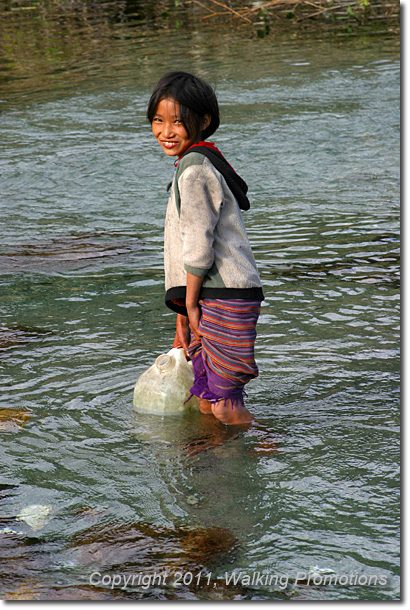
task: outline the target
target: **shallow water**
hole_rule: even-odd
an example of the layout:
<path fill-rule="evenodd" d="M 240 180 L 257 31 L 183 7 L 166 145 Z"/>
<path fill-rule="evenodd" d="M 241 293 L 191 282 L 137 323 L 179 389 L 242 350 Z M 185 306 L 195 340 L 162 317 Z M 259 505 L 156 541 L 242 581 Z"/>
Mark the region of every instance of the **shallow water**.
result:
<path fill-rule="evenodd" d="M 228 32 L 150 32 L 122 27 L 122 36 L 107 35 L 111 49 L 92 56 L 88 47 L 77 54 L 45 59 L 33 77 L 22 65 L 3 82 L 2 125 L 2 234 L 0 239 L 2 392 L 0 402 L 3 474 L 0 490 L 0 554 L 7 560 L 2 579 L 2 596 L 8 599 L 222 599 L 389 600 L 399 597 L 399 51 L 396 38 L 323 38 L 251 40 Z M 172 174 L 172 162 L 160 152 L 143 117 L 151 86 L 166 69 L 188 68 L 207 77 L 217 88 L 224 123 L 214 139 L 248 183 L 253 207 L 244 216 L 267 296 L 258 327 L 257 358 L 261 376 L 249 385 L 248 404 L 260 424 L 245 432 L 226 428 L 195 413 L 164 419 L 132 412 L 132 390 L 138 375 L 172 344 L 175 317 L 163 304 L 162 238 L 167 184 Z M 90 584 L 89 577 L 96 570 L 104 574 L 148 574 L 168 570 L 168 581 L 152 587 Z M 227 583 L 225 573 L 287 576 L 281 583 L 247 582 Z M 17 517 L 26 506 L 47 505 L 47 516 L 37 529 Z M 324 584 L 319 581 L 326 570 L 333 570 L 341 582 Z M 363 575 L 362 584 L 345 584 L 342 575 Z M 180 587 L 171 583 L 179 569 L 186 578 Z M 295 578 L 304 571 L 311 581 Z"/>

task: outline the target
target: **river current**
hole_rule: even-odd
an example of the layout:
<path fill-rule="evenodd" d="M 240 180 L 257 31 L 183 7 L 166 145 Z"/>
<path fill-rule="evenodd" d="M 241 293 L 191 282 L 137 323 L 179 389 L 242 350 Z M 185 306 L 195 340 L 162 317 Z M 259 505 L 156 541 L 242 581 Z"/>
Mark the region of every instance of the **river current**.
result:
<path fill-rule="evenodd" d="M 391 600 L 399 598 L 399 266 L 399 46 L 395 36 L 250 38 L 226 30 L 116 30 L 107 49 L 100 41 L 97 52 L 49 56 L 33 76 L 21 63 L 2 83 L 1 148 L 0 325 L 1 380 L 0 413 L 2 472 L 0 491 L 0 555 L 3 559 L 1 594 L 4 599 L 222 599 Z M 172 178 L 173 163 L 159 150 L 144 116 L 150 90 L 161 75 L 169 69 L 188 69 L 208 79 L 217 89 L 223 123 L 213 139 L 248 184 L 252 208 L 243 214 L 265 290 L 255 349 L 261 376 L 249 384 L 247 404 L 259 423 L 245 432 L 229 428 L 194 413 L 164 419 L 132 412 L 132 391 L 139 374 L 173 344 L 175 316 L 165 308 L 162 251 L 167 182 Z M 112 575 L 169 575 L 146 586 L 113 584 Z"/>

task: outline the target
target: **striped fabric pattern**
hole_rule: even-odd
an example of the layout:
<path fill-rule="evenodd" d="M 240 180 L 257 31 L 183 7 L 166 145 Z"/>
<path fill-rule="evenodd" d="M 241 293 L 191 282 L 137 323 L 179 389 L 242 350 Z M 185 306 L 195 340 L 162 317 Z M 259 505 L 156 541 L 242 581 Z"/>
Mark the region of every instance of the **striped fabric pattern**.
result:
<path fill-rule="evenodd" d="M 215 401 L 224 398 L 237 398 L 242 396 L 243 386 L 258 375 L 258 369 L 254 356 L 254 345 L 256 337 L 256 325 L 260 312 L 261 300 L 235 299 L 202 299 L 200 303 L 202 314 L 199 329 L 202 335 L 200 343 L 193 337 L 189 349 L 190 356 L 193 362 L 195 378 L 195 383 L 191 391 L 198 396 Z"/>

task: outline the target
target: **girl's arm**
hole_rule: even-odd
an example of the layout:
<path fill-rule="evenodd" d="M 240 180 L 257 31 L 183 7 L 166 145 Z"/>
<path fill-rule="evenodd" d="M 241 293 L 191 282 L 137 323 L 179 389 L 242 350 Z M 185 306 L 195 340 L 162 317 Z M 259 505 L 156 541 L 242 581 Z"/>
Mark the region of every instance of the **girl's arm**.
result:
<path fill-rule="evenodd" d="M 203 278 L 199 277 L 187 272 L 187 282 L 186 305 L 188 313 L 188 317 L 181 314 L 177 314 L 176 327 L 176 332 L 173 347 L 182 347 L 187 357 L 189 357 L 188 353 L 189 337 L 190 333 L 189 328 L 190 325 L 196 339 L 200 340 L 199 324 L 201 315 L 201 311 L 198 302 L 199 295 L 202 284 Z"/>
<path fill-rule="evenodd" d="M 181 314 L 177 314 L 176 327 L 176 332 L 172 348 L 180 348 L 182 347 L 187 358 L 189 358 L 188 350 L 190 334 L 188 317 Z"/>
<path fill-rule="evenodd" d="M 203 277 L 200 277 L 187 272 L 186 306 L 187 307 L 189 322 L 193 333 L 196 339 L 200 342 L 200 336 L 199 325 L 201 314 L 201 310 L 198 303 L 200 290 L 203 282 Z"/>

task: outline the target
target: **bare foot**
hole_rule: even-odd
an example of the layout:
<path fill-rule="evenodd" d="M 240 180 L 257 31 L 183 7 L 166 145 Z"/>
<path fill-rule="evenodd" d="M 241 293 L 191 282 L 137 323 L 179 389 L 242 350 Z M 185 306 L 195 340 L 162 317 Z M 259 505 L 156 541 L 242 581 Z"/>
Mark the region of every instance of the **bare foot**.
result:
<path fill-rule="evenodd" d="M 212 414 L 212 405 L 210 401 L 202 398 L 198 398 L 198 402 L 199 408 L 201 413 L 206 414 Z"/>
<path fill-rule="evenodd" d="M 212 412 L 217 419 L 226 425 L 249 424 L 253 422 L 254 418 L 252 415 L 244 405 L 240 403 L 232 404 L 231 399 L 225 399 L 212 404 Z"/>

